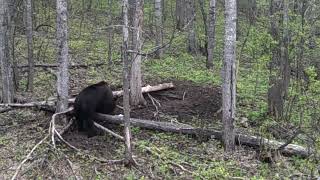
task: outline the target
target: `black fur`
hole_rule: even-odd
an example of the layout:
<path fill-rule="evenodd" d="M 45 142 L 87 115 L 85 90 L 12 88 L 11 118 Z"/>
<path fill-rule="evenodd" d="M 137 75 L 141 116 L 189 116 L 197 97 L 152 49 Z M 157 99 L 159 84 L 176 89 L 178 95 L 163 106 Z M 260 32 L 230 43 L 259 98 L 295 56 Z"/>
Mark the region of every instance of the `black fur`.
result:
<path fill-rule="evenodd" d="M 116 105 L 115 100 L 113 96 L 112 91 L 107 82 L 101 80 L 101 82 L 89 86 L 82 90 L 76 98 L 74 106 L 76 120 L 78 125 L 78 131 L 87 131 L 88 137 L 92 137 L 98 134 L 98 129 L 94 125 L 93 119 L 93 115 L 97 112 L 99 113 L 108 114 L 112 113 Z"/>

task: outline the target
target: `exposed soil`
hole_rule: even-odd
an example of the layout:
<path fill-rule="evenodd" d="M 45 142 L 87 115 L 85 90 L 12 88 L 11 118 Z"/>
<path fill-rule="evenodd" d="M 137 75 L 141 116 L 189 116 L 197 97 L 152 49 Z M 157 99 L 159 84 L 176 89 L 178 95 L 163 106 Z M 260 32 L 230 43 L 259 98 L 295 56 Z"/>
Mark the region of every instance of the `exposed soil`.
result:
<path fill-rule="evenodd" d="M 153 120 L 158 120 L 160 115 L 168 115 L 174 117 L 176 117 L 178 121 L 187 122 L 197 117 L 199 119 L 212 121 L 216 117 L 217 113 L 221 106 L 221 93 L 220 88 L 207 86 L 202 86 L 196 85 L 192 82 L 174 81 L 175 88 L 161 91 L 152 92 L 148 94 L 144 94 L 144 97 L 147 102 L 146 107 L 132 109 L 131 116 L 137 118 Z M 119 109 L 115 113 L 122 113 Z M 121 105 L 122 99 L 119 100 Z M 154 98 L 153 103 L 151 98 Z M 155 104 L 157 107 L 156 109 Z"/>

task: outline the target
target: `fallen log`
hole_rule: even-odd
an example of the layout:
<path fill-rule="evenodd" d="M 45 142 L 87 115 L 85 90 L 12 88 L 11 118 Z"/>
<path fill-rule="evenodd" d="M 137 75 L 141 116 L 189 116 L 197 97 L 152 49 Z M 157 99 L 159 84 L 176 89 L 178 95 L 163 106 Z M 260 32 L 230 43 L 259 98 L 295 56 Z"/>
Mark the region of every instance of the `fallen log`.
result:
<path fill-rule="evenodd" d="M 173 88 L 174 88 L 174 84 L 172 83 L 162 83 L 164 84 L 160 84 L 153 86 L 148 85 L 144 87 L 142 87 L 142 93 L 147 93 L 157 91 Z M 119 90 L 121 91 L 113 91 L 113 95 L 116 97 L 119 97 L 123 95 L 123 90 Z M 71 98 L 73 99 L 69 99 L 69 103 L 74 103 L 75 98 Z"/>
<path fill-rule="evenodd" d="M 73 64 L 69 65 L 70 70 L 71 69 L 76 68 L 82 68 L 97 67 L 104 65 L 106 65 L 106 63 L 98 63 L 96 64 Z M 58 64 L 35 64 L 34 67 L 37 68 L 57 68 L 58 66 Z M 18 65 L 17 68 L 27 68 L 30 66 L 25 64 L 26 65 Z"/>
<path fill-rule="evenodd" d="M 185 134 L 192 135 L 200 135 L 203 137 L 214 138 L 222 141 L 222 131 L 211 129 L 206 129 L 196 128 L 189 125 L 180 123 L 162 122 L 146 120 L 131 118 L 130 121 L 133 126 L 135 126 L 147 129 L 154 130 L 169 132 Z M 286 143 L 273 140 L 269 140 L 265 138 L 247 135 L 236 133 L 235 137 L 236 143 L 240 145 L 244 145 L 256 148 L 258 147 L 265 146 L 271 149 L 277 150 L 281 146 Z M 289 144 L 280 151 L 283 155 L 291 156 L 295 156 L 293 155 L 300 156 L 305 158 L 312 154 L 313 150 L 305 148 L 305 147 L 293 144 Z M 96 114 L 95 117 L 96 120 L 102 121 L 114 124 L 124 124 L 123 116 L 114 116 L 103 114 Z"/>
<path fill-rule="evenodd" d="M 4 107 L 6 108 L 0 108 L 0 113 L 2 113 L 7 112 L 12 110 L 14 108 L 8 107 Z"/>
<path fill-rule="evenodd" d="M 56 101 L 54 100 L 50 100 L 46 101 L 39 101 L 23 103 L 5 103 L 0 104 L 0 107 L 5 108 L 10 108 L 8 107 L 15 108 L 26 108 L 35 107 L 52 108 L 54 107 L 55 109 L 55 105 Z"/>
<path fill-rule="evenodd" d="M 48 109 L 51 111 L 54 107 L 55 109 L 56 98 L 51 98 L 50 100 L 44 101 L 33 102 L 25 103 L 16 103 L 0 104 L 0 107 L 10 108 L 8 107 L 15 108 L 21 108 L 36 107 L 41 108 Z M 160 84 L 153 86 L 148 85 L 144 87 L 142 87 L 142 93 L 146 93 L 163 90 L 167 89 L 174 88 L 174 87 L 173 83 L 162 83 L 164 84 Z M 117 97 L 119 97 L 123 95 L 123 90 L 119 90 L 121 91 L 113 91 L 113 95 Z M 73 104 L 75 100 L 75 98 L 71 98 L 67 101 L 71 104 Z M 5 110 L 3 111 L 1 109 L 0 113 L 2 112 L 6 112 Z"/>

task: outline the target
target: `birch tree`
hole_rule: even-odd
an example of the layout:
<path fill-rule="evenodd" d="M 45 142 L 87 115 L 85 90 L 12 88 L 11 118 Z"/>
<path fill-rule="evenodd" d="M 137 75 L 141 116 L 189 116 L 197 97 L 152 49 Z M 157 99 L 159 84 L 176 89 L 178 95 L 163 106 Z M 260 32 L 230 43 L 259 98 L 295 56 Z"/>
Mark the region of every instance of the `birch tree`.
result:
<path fill-rule="evenodd" d="M 9 55 L 9 45 L 8 45 L 10 29 L 9 28 L 10 22 L 10 18 L 8 4 L 9 2 L 6 0 L 0 0 L 0 63 L 2 82 L 2 90 L 1 97 L 3 102 L 6 103 L 12 103 L 14 98 L 13 78 L 12 74 L 12 70 Z"/>
<path fill-rule="evenodd" d="M 142 46 L 142 36 L 143 14 L 143 8 L 144 0 L 136 0 L 135 16 L 133 24 L 134 24 L 133 41 L 132 40 L 134 54 L 133 52 L 132 55 L 131 73 L 130 80 L 130 104 L 134 106 L 135 106 L 146 103 L 141 91 L 142 83 L 141 62 L 142 58 L 140 54 Z"/>
<path fill-rule="evenodd" d="M 31 0 L 24 0 L 25 5 L 25 9 L 26 15 L 25 22 L 27 39 L 28 53 L 28 75 L 27 90 L 32 92 L 33 90 L 34 69 L 33 50 L 33 30 L 32 25 L 33 27 L 32 20 L 32 5 Z"/>
<path fill-rule="evenodd" d="M 67 1 L 65 0 L 58 0 L 56 1 L 57 13 L 57 50 L 58 54 L 57 55 L 57 59 L 59 67 L 58 66 L 57 83 L 57 94 L 58 98 L 57 107 L 57 112 L 65 111 L 68 107 L 68 88 L 69 90 L 68 84 L 69 80 L 68 67 L 68 42 L 67 44 L 68 37 L 67 16 Z"/>
<path fill-rule="evenodd" d="M 208 21 L 208 30 L 207 34 L 208 42 L 207 53 L 208 51 L 207 58 L 206 67 L 209 69 L 213 69 L 213 56 L 215 44 L 215 30 L 216 12 L 216 0 L 210 0 L 209 8 Z"/>
<path fill-rule="evenodd" d="M 222 99 L 222 105 L 223 111 L 222 115 L 223 127 L 224 131 L 223 133 L 224 147 L 226 152 L 234 151 L 235 147 L 234 121 L 236 112 L 236 21 L 237 15 L 236 0 L 225 0 L 225 38 L 224 53 L 223 72 L 223 76 Z"/>
<path fill-rule="evenodd" d="M 162 48 L 160 48 L 162 46 L 163 35 L 162 34 L 162 2 L 161 0 L 155 0 L 155 14 L 156 32 L 156 41 L 155 46 L 159 48 L 156 52 L 156 58 L 161 58 L 162 54 Z"/>
<path fill-rule="evenodd" d="M 130 125 L 130 114 L 129 93 L 129 64 L 130 64 L 128 56 L 128 46 L 129 42 L 128 17 L 128 0 L 123 0 L 122 9 L 124 26 L 123 24 L 123 41 L 122 50 L 123 70 L 123 87 L 124 93 L 123 98 L 124 114 L 124 118 L 125 124 L 124 122 L 125 143 L 125 163 L 129 165 L 133 163 L 134 162 L 132 156 L 131 136 Z"/>

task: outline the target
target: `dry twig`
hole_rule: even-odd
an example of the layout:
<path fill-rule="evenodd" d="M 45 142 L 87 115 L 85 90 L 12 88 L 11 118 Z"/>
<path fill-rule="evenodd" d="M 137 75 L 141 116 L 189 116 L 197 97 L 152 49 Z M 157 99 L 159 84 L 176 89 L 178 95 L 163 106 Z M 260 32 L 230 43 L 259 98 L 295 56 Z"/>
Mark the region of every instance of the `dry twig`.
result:
<path fill-rule="evenodd" d="M 95 122 L 94 121 L 94 125 L 100 129 L 104 131 L 109 133 L 115 137 L 123 141 L 124 141 L 124 138 L 120 135 L 103 126 Z"/>
<path fill-rule="evenodd" d="M 36 144 L 28 154 L 24 160 L 20 163 L 16 170 L 14 175 L 12 176 L 11 180 L 15 180 L 22 166 L 25 162 L 29 160 L 32 154 L 38 147 L 40 145 L 49 137 L 49 134 L 47 135 L 40 141 Z"/>

